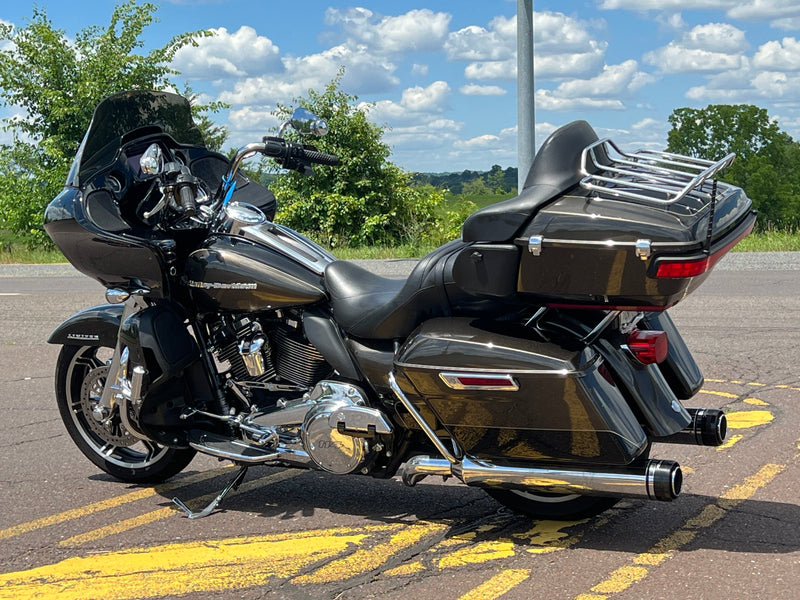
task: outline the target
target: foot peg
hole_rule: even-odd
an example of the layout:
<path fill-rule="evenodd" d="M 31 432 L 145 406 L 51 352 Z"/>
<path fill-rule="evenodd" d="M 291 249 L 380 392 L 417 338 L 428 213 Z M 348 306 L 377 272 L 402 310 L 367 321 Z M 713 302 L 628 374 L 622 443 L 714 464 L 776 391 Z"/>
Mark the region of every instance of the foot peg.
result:
<path fill-rule="evenodd" d="M 248 465 L 242 465 L 239 471 L 231 481 L 213 501 L 202 510 L 198 512 L 194 512 L 190 509 L 178 498 L 174 497 L 172 501 L 185 513 L 189 519 L 196 519 L 204 517 L 212 513 L 230 491 L 238 489 L 242 482 L 248 469 Z"/>

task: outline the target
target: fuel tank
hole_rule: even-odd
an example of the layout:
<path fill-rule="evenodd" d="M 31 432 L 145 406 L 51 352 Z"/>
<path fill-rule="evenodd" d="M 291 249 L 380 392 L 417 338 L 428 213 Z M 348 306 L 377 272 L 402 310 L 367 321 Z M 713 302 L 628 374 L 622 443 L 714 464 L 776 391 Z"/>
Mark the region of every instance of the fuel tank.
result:
<path fill-rule="evenodd" d="M 185 272 L 192 299 L 200 310 L 225 310 L 239 312 L 254 312 L 315 303 L 326 297 L 322 276 L 323 264 L 330 261 L 312 243 L 273 224 L 266 224 L 243 228 L 235 234 L 217 234 L 210 238 L 187 258 Z"/>

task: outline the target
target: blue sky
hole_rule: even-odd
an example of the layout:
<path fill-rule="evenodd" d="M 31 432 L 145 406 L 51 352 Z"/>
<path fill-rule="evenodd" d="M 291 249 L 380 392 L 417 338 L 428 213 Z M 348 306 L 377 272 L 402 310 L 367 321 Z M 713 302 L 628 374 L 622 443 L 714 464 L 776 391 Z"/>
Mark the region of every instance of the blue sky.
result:
<path fill-rule="evenodd" d="M 371 104 L 371 119 L 390 128 L 385 137 L 393 150 L 392 160 L 406 169 L 442 172 L 516 165 L 516 0 L 496 0 L 357 2 L 322 1 L 284 2 L 249 0 L 175 0 L 159 2 L 158 22 L 145 31 L 146 48 L 161 46 L 175 34 L 198 29 L 214 29 L 216 35 L 180 52 L 174 63 L 195 90 L 232 105 L 216 119 L 229 128 L 231 147 L 257 140 L 277 122 L 270 114 L 277 102 L 287 103 L 310 88 L 320 89 L 345 65 L 344 89 Z M 537 145 L 555 128 L 575 119 L 587 119 L 602 137 L 607 135 L 631 151 L 641 147 L 664 148 L 671 110 L 684 106 L 703 107 L 712 103 L 748 103 L 762 106 L 796 139 L 800 138 L 800 3 L 795 0 L 534 0 Z M 90 24 L 107 25 L 114 3 L 108 0 L 36 0 L 54 24 L 71 36 Z M 3 2 L 0 21 L 22 26 L 33 11 L 34 1 Z M 15 113 L 12 107 L 0 110 L 0 117 Z"/>

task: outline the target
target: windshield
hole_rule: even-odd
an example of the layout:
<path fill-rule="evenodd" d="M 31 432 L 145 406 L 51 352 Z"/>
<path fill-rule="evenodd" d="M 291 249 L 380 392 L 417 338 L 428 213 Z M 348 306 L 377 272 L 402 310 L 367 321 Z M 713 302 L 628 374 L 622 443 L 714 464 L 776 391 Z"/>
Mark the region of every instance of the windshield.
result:
<path fill-rule="evenodd" d="M 103 100 L 95 109 L 92 120 L 80 146 L 68 178 L 68 185 L 75 185 L 95 171 L 111 163 L 115 157 L 123 136 L 138 129 L 147 128 L 143 134 L 161 131 L 171 136 L 177 143 L 185 145 L 205 145 L 200 131 L 192 119 L 190 104 L 188 100 L 176 94 L 165 92 L 135 90 L 118 93 Z"/>

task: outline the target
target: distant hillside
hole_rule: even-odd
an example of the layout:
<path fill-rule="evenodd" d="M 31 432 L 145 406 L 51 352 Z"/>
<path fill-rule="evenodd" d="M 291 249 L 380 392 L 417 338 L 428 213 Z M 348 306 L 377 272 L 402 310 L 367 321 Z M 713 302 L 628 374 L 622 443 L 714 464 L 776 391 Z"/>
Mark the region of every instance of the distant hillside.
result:
<path fill-rule="evenodd" d="M 505 169 L 498 165 L 493 165 L 490 171 L 477 171 L 465 170 L 461 172 L 437 173 L 413 173 L 414 182 L 421 185 L 429 184 L 441 189 L 446 189 L 455 194 L 471 194 L 504 193 L 513 191 L 517 184 L 517 167 L 509 167 Z"/>

